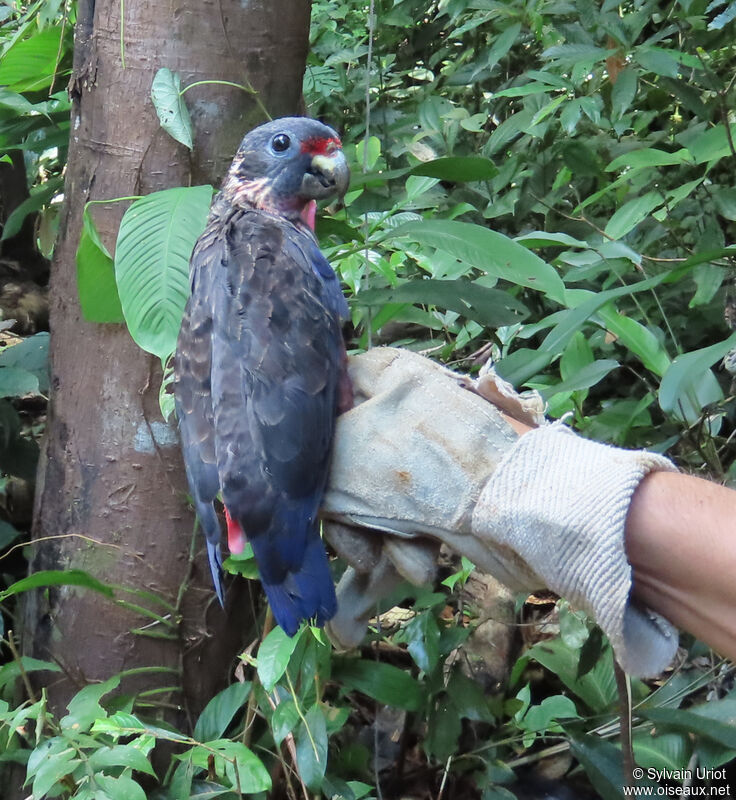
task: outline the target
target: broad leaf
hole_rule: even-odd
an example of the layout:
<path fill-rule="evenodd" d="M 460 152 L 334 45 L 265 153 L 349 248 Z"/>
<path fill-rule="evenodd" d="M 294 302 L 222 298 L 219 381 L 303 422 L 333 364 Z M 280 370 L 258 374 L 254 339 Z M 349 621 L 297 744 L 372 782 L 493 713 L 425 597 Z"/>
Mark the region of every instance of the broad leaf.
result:
<path fill-rule="evenodd" d="M 39 90 L 49 86 L 55 73 L 61 38 L 61 27 L 55 26 L 47 28 L 31 37 L 18 40 L 4 53 L 0 63 L 0 84 L 6 85 L 15 92 Z"/>
<path fill-rule="evenodd" d="M 115 276 L 113 260 L 102 241 L 91 217 L 88 203 L 83 213 L 83 227 L 76 255 L 77 273 L 77 286 L 82 314 L 87 321 L 101 323 L 118 323 L 124 321 Z"/>
<path fill-rule="evenodd" d="M 301 630 L 294 637 L 290 637 L 279 627 L 274 627 L 269 633 L 261 644 L 258 651 L 258 665 L 257 669 L 259 678 L 266 692 L 271 692 L 285 672 L 292 654 L 301 636 Z"/>
<path fill-rule="evenodd" d="M 603 359 L 584 366 L 578 371 L 567 379 L 558 384 L 544 388 L 541 392 L 542 396 L 547 399 L 558 393 L 579 391 L 594 386 L 620 365 L 617 361 L 610 359 Z"/>
<path fill-rule="evenodd" d="M 605 171 L 615 171 L 627 168 L 632 171 L 650 167 L 682 164 L 687 160 L 688 152 L 684 149 L 671 153 L 654 148 L 644 148 L 628 152 L 616 158 L 608 164 Z"/>
<path fill-rule="evenodd" d="M 220 775 L 224 773 L 233 788 L 238 788 L 245 795 L 271 790 L 271 780 L 268 772 L 260 759 L 248 748 L 240 742 L 221 739 L 205 743 L 205 746 L 197 746 L 190 751 L 191 760 L 197 766 L 208 769 L 210 765 L 210 759 L 214 758 L 214 768 L 216 773 Z"/>
<path fill-rule="evenodd" d="M 514 284 L 533 288 L 562 303 L 564 284 L 555 269 L 526 248 L 502 234 L 479 225 L 439 219 L 426 219 L 402 225 L 387 235 L 391 238 L 408 237 L 426 246 L 434 247 L 478 268 L 489 275 L 506 280 Z"/>
<path fill-rule="evenodd" d="M 526 654 L 536 660 L 559 677 L 563 683 L 595 712 L 602 713 L 610 710 L 616 702 L 617 696 L 612 656 L 609 647 L 606 651 L 605 657 L 600 659 L 594 668 L 578 679 L 578 666 L 580 658 L 580 650 L 567 647 L 560 638 L 535 644 Z"/>
<path fill-rule="evenodd" d="M 151 97 L 163 129 L 176 140 L 193 150 L 193 134 L 192 125 L 188 110 L 181 94 L 181 83 L 180 76 L 167 68 L 160 68 L 156 74 L 153 81 L 151 91 Z"/>
<path fill-rule="evenodd" d="M 634 736 L 633 743 L 634 754 L 637 765 L 644 769 L 652 769 L 672 771 L 686 768 L 692 753 L 692 744 L 687 733 L 665 733 L 654 736 L 649 732 Z"/>
<path fill-rule="evenodd" d="M 355 304 L 370 306 L 399 303 L 427 304 L 454 311 L 464 317 L 493 328 L 521 321 L 528 315 L 528 311 L 524 305 L 506 292 L 486 287 L 464 279 L 450 280 L 416 279 L 392 288 L 378 289 L 371 289 L 358 293 L 354 299 Z"/>
<path fill-rule="evenodd" d="M 640 715 L 652 721 L 657 725 L 658 729 L 665 728 L 681 731 L 687 734 L 696 734 L 732 749 L 736 749 L 736 700 L 728 697 L 723 700 L 714 701 L 690 710 L 684 710 L 669 708 L 656 708 L 644 707 L 639 710 Z"/>
<path fill-rule="evenodd" d="M 0 366 L 0 398 L 11 397 L 17 397 L 29 394 L 38 394 L 39 390 L 39 385 L 38 378 L 32 373 L 24 369 L 17 367 L 12 367 Z"/>
<path fill-rule="evenodd" d="M 61 729 L 70 729 L 76 731 L 87 731 L 96 720 L 106 718 L 107 714 L 100 705 L 100 698 L 118 687 L 120 682 L 120 676 L 114 676 L 102 683 L 86 686 L 74 695 L 68 705 L 68 714 L 60 720 Z"/>
<path fill-rule="evenodd" d="M 8 547 L 18 538 L 22 535 L 14 526 L 4 520 L 0 520 L 0 552 Z M 1 675 L 4 668 L 0 668 L 0 675 Z M 1 678 L 0 680 L 0 686 L 1 684 Z"/>
<path fill-rule="evenodd" d="M 271 730 L 277 747 L 294 728 L 300 718 L 296 703 L 291 699 L 281 700 L 274 710 L 271 720 Z"/>
<path fill-rule="evenodd" d="M 77 756 L 77 749 L 62 737 L 54 737 L 44 741 L 34 750 L 29 759 L 27 769 L 28 779 L 33 778 L 32 789 L 32 800 L 42 800 L 52 788 L 56 784 L 66 775 L 72 773 L 81 760 Z"/>
<path fill-rule="evenodd" d="M 105 795 L 99 795 L 112 800 L 146 800 L 146 794 L 142 787 L 135 781 L 127 770 L 116 777 L 103 774 L 99 774 L 95 775 L 95 782 L 103 791 Z"/>
<path fill-rule="evenodd" d="M 604 741 L 595 736 L 579 735 L 574 738 L 571 743 L 571 752 L 579 760 L 598 795 L 605 800 L 619 800 L 624 796 L 622 791 L 623 779 L 623 769 L 620 751 L 609 742 Z"/>
<path fill-rule="evenodd" d="M 499 172 L 493 162 L 485 158 L 467 156 L 463 157 L 446 157 L 423 163 L 413 167 L 408 171 L 413 175 L 437 178 L 444 181 L 457 182 L 468 182 L 492 179 Z"/>
<path fill-rule="evenodd" d="M 0 376 L 4 367 L 20 368 L 31 373 L 36 377 L 39 391 L 43 393 L 47 392 L 49 388 L 49 368 L 48 363 L 49 333 L 41 332 L 27 338 L 12 346 L 0 351 Z"/>
<path fill-rule="evenodd" d="M 300 777 L 311 790 L 317 792 L 319 789 L 326 770 L 328 742 L 327 733 L 324 715 L 320 706 L 316 705 L 309 709 L 296 734 L 296 747 L 297 763 Z"/>
<path fill-rule="evenodd" d="M 665 411 L 684 418 L 693 423 L 699 416 L 704 405 L 713 401 L 708 394 L 704 395 L 703 390 L 707 388 L 707 382 L 714 379 L 710 368 L 725 356 L 736 344 L 736 334 L 732 334 L 728 339 L 720 343 L 684 354 L 676 358 L 665 373 L 660 386 L 658 397 L 661 408 Z"/>
<path fill-rule="evenodd" d="M 611 92 L 611 105 L 614 117 L 619 118 L 627 111 L 633 102 L 636 95 L 637 87 L 637 71 L 632 67 L 628 67 L 618 74 L 618 76 Z"/>
<path fill-rule="evenodd" d="M 125 213 L 121 223 L 115 255 L 115 273 L 122 308 L 130 334 L 140 347 L 164 359 L 174 351 L 189 290 L 189 261 L 195 243 L 205 226 L 212 193 L 210 185 L 170 189 L 152 194 L 134 202 Z"/>
<path fill-rule="evenodd" d="M 423 699 L 423 689 L 409 674 L 398 668 L 388 664 L 364 660 L 347 658 L 334 658 L 333 663 L 333 678 L 340 681 L 345 689 L 357 690 L 382 703 L 412 711 L 419 710 Z"/>
<path fill-rule="evenodd" d="M 200 741 L 207 741 L 221 737 L 225 732 L 237 713 L 242 709 L 250 693 L 252 683 L 248 682 L 241 683 L 237 682 L 231 685 L 211 699 L 198 718 L 193 734 L 194 738 Z"/>
<path fill-rule="evenodd" d="M 7 218 L 0 237 L 0 242 L 8 239 L 19 233 L 27 216 L 39 210 L 48 203 L 59 193 L 63 185 L 63 178 L 52 178 L 33 189 L 29 197 L 19 204 Z"/>
<path fill-rule="evenodd" d="M 622 238 L 647 217 L 652 211 L 663 203 L 663 199 L 660 193 L 656 191 L 651 191 L 626 203 L 613 214 L 605 229 L 605 234 L 613 239 Z"/>

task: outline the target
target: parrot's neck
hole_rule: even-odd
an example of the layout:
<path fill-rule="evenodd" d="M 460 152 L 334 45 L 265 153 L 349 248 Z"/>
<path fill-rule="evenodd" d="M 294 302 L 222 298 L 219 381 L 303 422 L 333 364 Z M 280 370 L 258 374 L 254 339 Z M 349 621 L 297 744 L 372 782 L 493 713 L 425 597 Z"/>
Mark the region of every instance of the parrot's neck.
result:
<path fill-rule="evenodd" d="M 253 209 L 267 212 L 287 219 L 298 227 L 306 226 L 311 232 L 315 231 L 316 210 L 317 204 L 315 200 L 303 201 L 296 199 L 289 203 L 276 200 L 271 192 L 266 178 L 262 178 L 245 181 L 228 175 L 212 206 L 211 216 L 226 216 L 232 213 L 233 209 Z"/>

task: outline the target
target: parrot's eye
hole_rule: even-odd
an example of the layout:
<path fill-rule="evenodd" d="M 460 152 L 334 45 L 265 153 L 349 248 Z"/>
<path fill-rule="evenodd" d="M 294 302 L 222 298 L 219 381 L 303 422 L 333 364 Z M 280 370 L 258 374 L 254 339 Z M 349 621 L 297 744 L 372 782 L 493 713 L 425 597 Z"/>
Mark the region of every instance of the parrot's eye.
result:
<path fill-rule="evenodd" d="M 277 153 L 282 153 L 288 150 L 291 144 L 291 141 L 288 135 L 284 134 L 278 134 L 273 137 L 271 144 L 273 151 Z"/>

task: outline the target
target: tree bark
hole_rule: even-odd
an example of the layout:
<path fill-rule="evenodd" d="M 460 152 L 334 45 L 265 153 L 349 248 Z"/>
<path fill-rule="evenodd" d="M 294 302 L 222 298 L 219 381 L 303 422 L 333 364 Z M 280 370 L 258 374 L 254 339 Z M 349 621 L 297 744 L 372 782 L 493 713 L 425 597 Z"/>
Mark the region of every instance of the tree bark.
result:
<path fill-rule="evenodd" d="M 125 692 L 145 692 L 145 702 L 171 712 L 179 726 L 186 711 L 196 712 L 225 681 L 249 620 L 251 604 L 242 602 L 229 619 L 214 603 L 207 568 L 199 556 L 189 565 L 194 520 L 186 502 L 185 483 L 174 427 L 165 425 L 158 412 L 159 369 L 155 358 L 139 351 L 122 325 L 96 325 L 83 320 L 77 300 L 75 254 L 87 201 L 144 194 L 171 186 L 206 183 L 218 185 L 242 135 L 265 117 L 254 96 L 233 87 L 203 84 L 184 95 L 196 128 L 193 154 L 170 138 L 160 127 L 150 96 L 151 81 L 162 66 L 181 74 L 183 87 L 201 80 L 224 80 L 252 86 L 273 118 L 297 111 L 308 44 L 310 0 L 179 0 L 164 4 L 150 0 L 80 0 L 70 92 L 73 98 L 71 138 L 65 190 L 65 206 L 51 277 L 51 398 L 46 442 L 40 465 L 35 514 L 33 570 L 74 568 L 84 570 L 109 584 L 122 586 L 115 596 L 164 617 L 162 622 L 87 590 L 63 587 L 31 595 L 26 607 L 25 649 L 37 657 L 56 660 L 64 672 L 49 685 L 50 706 L 58 713 L 81 686 L 125 670 L 147 667 L 156 669 L 124 679 Z M 94 206 L 92 212 L 105 244 L 112 251 L 125 203 Z M 163 602 L 135 592 L 156 594 Z M 120 11 L 124 7 L 122 47 Z"/>

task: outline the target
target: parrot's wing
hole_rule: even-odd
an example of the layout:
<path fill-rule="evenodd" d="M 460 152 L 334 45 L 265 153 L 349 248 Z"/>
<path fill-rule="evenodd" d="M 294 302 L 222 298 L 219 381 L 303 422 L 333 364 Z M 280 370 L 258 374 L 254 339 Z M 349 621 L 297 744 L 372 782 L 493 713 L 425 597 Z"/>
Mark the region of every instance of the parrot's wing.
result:
<path fill-rule="evenodd" d="M 175 360 L 175 401 L 186 471 L 197 514 L 206 538 L 210 567 L 216 592 L 220 603 L 224 605 L 220 544 L 221 530 L 213 502 L 220 488 L 216 462 L 214 420 L 211 391 L 212 333 L 211 291 L 207 291 L 209 278 L 217 252 L 216 237 L 204 235 L 192 255 L 191 268 L 192 293 L 186 307 L 178 339 Z"/>
<path fill-rule="evenodd" d="M 303 618 L 328 619 L 335 611 L 334 589 L 317 523 L 317 512 L 324 492 L 336 412 L 337 392 L 343 349 L 336 298 L 323 272 L 330 265 L 310 259 L 312 237 L 285 220 L 266 213 L 247 211 L 235 216 L 222 245 L 222 274 L 217 286 L 213 317 L 212 388 L 218 468 L 225 505 L 251 541 L 262 579 L 278 623 L 291 634 Z"/>

